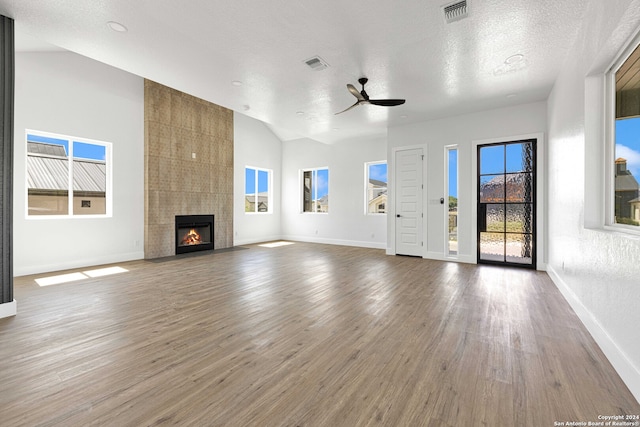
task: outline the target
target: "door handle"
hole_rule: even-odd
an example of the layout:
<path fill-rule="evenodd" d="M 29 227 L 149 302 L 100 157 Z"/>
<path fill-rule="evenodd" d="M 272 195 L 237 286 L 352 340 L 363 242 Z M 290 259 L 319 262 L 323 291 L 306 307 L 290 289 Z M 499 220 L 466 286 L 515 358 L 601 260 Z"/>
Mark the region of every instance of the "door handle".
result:
<path fill-rule="evenodd" d="M 398 214 L 395 216 L 399 218 L 402 216 L 399 214 Z"/>

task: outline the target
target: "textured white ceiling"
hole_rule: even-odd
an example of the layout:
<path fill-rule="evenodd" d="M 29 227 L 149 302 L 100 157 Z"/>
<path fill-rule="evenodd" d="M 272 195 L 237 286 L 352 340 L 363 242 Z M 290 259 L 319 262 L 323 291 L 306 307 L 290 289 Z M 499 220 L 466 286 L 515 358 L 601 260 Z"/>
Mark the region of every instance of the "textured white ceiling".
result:
<path fill-rule="evenodd" d="M 401 2 L 361 0 L 235 1 L 209 0 L 117 0 L 101 1 L 71 0 L 0 0 L 0 14 L 16 19 L 17 49 L 36 50 L 37 41 L 84 55 L 264 121 L 284 139 L 306 137 L 328 143 L 358 138 L 377 138 L 385 135 L 387 127 L 503 106 L 546 99 L 580 24 L 587 0 L 469 0 L 469 18 L 446 25 L 441 8 L 447 0 L 405 0 Z M 345 86 L 363 76 L 370 78 L 366 88 L 371 98 L 407 98 L 405 105 L 390 108 L 364 105 L 337 116 L 333 114 L 356 102 Z M 323 71 L 312 71 L 303 61 L 318 54 L 331 66 Z M 117 34 L 106 26 L 107 21 L 118 21 L 130 30 Z M 504 60 L 515 54 L 525 55 L 523 61 L 508 66 Z M 231 81 L 242 81 L 242 86 L 233 86 Z"/>

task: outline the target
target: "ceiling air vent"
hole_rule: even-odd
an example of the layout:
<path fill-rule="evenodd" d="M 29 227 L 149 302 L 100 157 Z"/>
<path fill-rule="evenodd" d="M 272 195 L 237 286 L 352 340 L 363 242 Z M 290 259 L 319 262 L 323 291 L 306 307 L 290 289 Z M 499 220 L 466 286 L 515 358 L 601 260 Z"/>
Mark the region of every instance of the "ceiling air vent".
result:
<path fill-rule="evenodd" d="M 323 59 L 318 56 L 315 56 L 311 58 L 306 60 L 305 59 L 305 63 L 312 69 L 316 71 L 322 70 L 327 68 L 328 64 Z"/>
<path fill-rule="evenodd" d="M 468 16 L 468 6 L 466 0 L 454 2 L 443 7 L 444 14 L 446 23 L 449 23 L 460 20 Z"/>

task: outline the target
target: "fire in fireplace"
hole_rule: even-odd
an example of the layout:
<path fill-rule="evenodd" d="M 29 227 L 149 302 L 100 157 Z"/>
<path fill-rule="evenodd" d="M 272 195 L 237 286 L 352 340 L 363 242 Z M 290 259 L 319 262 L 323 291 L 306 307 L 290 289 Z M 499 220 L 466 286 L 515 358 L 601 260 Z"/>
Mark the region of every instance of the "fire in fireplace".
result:
<path fill-rule="evenodd" d="M 202 238 L 200 234 L 193 228 L 191 228 L 189 232 L 182 238 L 181 245 L 197 245 L 202 244 Z"/>
<path fill-rule="evenodd" d="M 208 250 L 214 249 L 213 237 L 214 215 L 181 215 L 175 217 L 176 243 L 175 253 L 179 254 L 197 251 Z"/>

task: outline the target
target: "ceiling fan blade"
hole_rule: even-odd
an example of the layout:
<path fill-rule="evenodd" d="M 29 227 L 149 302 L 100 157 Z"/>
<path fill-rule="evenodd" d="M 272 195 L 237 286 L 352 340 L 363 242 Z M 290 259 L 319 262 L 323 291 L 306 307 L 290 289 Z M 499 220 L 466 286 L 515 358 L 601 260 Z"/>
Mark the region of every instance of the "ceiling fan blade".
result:
<path fill-rule="evenodd" d="M 351 84 L 347 84 L 347 87 L 349 91 L 350 92 L 360 101 L 365 101 L 365 99 L 363 95 L 352 85 Z"/>
<path fill-rule="evenodd" d="M 383 99 L 379 100 L 369 100 L 369 103 L 380 106 L 396 106 L 401 105 L 405 103 L 405 99 Z"/>
<path fill-rule="evenodd" d="M 358 101 L 352 105 L 344 110 L 334 114 L 335 115 L 337 115 L 343 113 L 352 109 L 364 102 Z"/>

